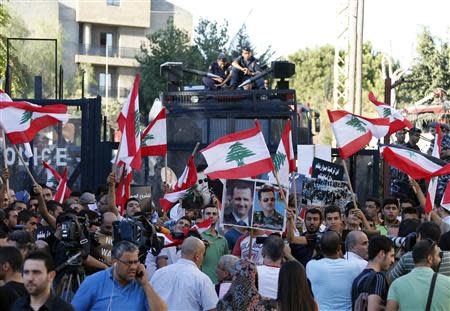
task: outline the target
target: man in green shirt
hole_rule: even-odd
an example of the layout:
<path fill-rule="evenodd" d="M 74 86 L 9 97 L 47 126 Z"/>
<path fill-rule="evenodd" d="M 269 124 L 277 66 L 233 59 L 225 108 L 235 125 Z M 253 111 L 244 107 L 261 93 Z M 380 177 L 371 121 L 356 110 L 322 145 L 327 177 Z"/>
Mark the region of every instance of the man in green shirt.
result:
<path fill-rule="evenodd" d="M 209 205 L 204 208 L 203 213 L 203 217 L 205 220 L 209 218 L 213 218 L 210 228 L 203 232 L 201 235 L 203 239 L 208 241 L 209 245 L 206 250 L 201 269 L 212 281 L 215 285 L 218 282 L 216 274 L 216 269 L 218 264 L 221 257 L 229 253 L 228 245 L 227 241 L 223 236 L 219 235 L 215 228 L 216 224 L 219 219 L 219 212 L 217 207 L 213 205 Z"/>
<path fill-rule="evenodd" d="M 434 272 L 438 270 L 439 265 L 441 261 L 440 253 L 440 249 L 434 241 L 426 239 L 417 242 L 413 249 L 412 256 L 416 267 L 409 273 L 395 280 L 390 287 L 388 294 L 386 311 L 409 310 L 425 310 L 426 308 L 431 283 Z M 450 278 L 440 274 L 438 274 L 435 284 L 430 311 L 445 311 L 449 310 L 450 302 Z"/>

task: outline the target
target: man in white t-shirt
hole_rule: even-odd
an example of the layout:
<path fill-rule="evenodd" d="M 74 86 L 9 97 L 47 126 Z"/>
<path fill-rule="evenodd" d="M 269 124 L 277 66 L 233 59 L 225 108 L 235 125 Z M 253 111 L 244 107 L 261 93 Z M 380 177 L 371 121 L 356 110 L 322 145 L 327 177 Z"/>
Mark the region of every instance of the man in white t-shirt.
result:
<path fill-rule="evenodd" d="M 283 240 L 279 236 L 275 235 L 271 235 L 266 238 L 263 244 L 262 252 L 263 260 L 263 265 L 257 266 L 258 276 L 258 290 L 261 296 L 266 298 L 277 299 L 277 295 L 279 272 L 283 256 L 284 244 Z"/>
<path fill-rule="evenodd" d="M 368 251 L 368 243 L 369 243 L 367 235 L 363 231 L 355 230 L 348 233 L 345 242 L 346 253 L 344 257 L 349 261 L 355 263 L 360 269 L 360 273 L 364 270 L 367 265 Z"/>
<path fill-rule="evenodd" d="M 341 241 L 340 235 L 333 231 L 327 231 L 321 237 L 320 248 L 325 258 L 318 260 L 313 260 L 309 261 L 306 267 L 307 276 L 311 283 L 313 294 L 320 311 L 333 311 L 337 310 L 344 311 L 348 311 L 352 310 L 352 305 L 351 292 L 353 280 L 360 274 L 360 268 L 352 262 L 342 258 Z"/>

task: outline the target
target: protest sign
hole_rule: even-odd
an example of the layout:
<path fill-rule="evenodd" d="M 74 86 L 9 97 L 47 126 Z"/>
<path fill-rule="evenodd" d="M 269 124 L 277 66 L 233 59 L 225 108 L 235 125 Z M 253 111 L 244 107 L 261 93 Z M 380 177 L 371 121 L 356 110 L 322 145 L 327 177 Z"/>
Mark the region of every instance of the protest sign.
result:
<path fill-rule="evenodd" d="M 335 181 L 316 178 L 305 178 L 303 182 L 303 186 L 301 200 L 302 207 L 308 206 L 323 207 L 331 205 L 338 206 L 343 211 L 346 204 L 352 200 L 352 195 L 347 182 L 341 181 Z"/>
<path fill-rule="evenodd" d="M 344 169 L 343 166 L 326 161 L 323 160 L 315 157 L 312 164 L 312 178 L 317 178 L 331 180 L 343 180 Z"/>

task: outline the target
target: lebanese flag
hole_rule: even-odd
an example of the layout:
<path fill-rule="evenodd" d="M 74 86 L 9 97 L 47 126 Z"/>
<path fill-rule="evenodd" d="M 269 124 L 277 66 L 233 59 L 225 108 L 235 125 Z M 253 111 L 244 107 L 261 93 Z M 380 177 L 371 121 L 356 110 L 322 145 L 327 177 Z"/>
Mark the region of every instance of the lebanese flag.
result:
<path fill-rule="evenodd" d="M 388 134 L 392 134 L 406 127 L 406 128 L 410 129 L 413 127 L 410 121 L 402 115 L 399 111 L 388 105 L 382 102 L 378 102 L 373 92 L 369 92 L 368 97 L 370 101 L 374 104 L 377 111 L 381 118 L 389 118 L 390 122 Z"/>
<path fill-rule="evenodd" d="M 192 226 L 190 230 L 193 231 L 198 231 L 200 234 L 207 230 L 211 227 L 213 220 L 211 217 L 209 218 L 204 220 L 198 223 L 197 223 L 193 226 Z"/>
<path fill-rule="evenodd" d="M 254 176 L 272 171 L 274 167 L 269 151 L 267 147 L 258 121 L 256 121 L 256 127 L 243 131 L 227 135 L 220 138 L 200 151 L 205 158 L 208 165 L 204 172 L 210 179 L 236 179 Z"/>
<path fill-rule="evenodd" d="M 142 136 L 141 145 L 141 156 L 162 156 L 166 155 L 167 151 L 167 142 L 166 115 L 166 111 L 164 107 L 163 107 L 156 117 L 149 125 L 145 130 Z"/>
<path fill-rule="evenodd" d="M 447 184 L 445 191 L 441 200 L 441 206 L 444 208 L 448 211 L 450 211 L 450 180 Z"/>
<path fill-rule="evenodd" d="M 389 165 L 398 169 L 414 179 L 424 179 L 428 180 L 433 177 L 450 174 L 450 165 L 439 159 L 425 154 L 418 151 L 401 146 L 393 145 L 385 145 L 380 147 L 380 151 L 384 159 Z"/>
<path fill-rule="evenodd" d="M 139 101 L 138 95 L 139 81 L 139 74 L 137 74 L 132 88 L 117 120 L 121 133 L 122 133 L 118 157 L 118 161 L 121 161 L 126 164 L 137 170 L 141 168 L 140 140 L 141 142 L 140 131 L 140 124 Z"/>
<path fill-rule="evenodd" d="M 61 178 L 55 194 L 53 200 L 54 200 L 60 203 L 63 203 L 65 199 L 66 199 L 70 196 L 71 192 L 68 186 L 67 185 L 67 166 L 64 170 L 62 178 Z"/>
<path fill-rule="evenodd" d="M 44 161 L 42 161 L 42 163 L 46 171 L 47 178 L 46 181 L 46 186 L 52 189 L 56 189 L 61 179 L 61 177 L 59 173 L 46 162 Z"/>
<path fill-rule="evenodd" d="M 188 160 L 187 166 L 180 177 L 172 192 L 164 194 L 164 197 L 159 200 L 161 206 L 164 212 L 168 212 L 178 201 L 186 196 L 190 188 L 196 184 L 197 180 L 197 171 L 194 162 L 192 154 Z"/>
<path fill-rule="evenodd" d="M 362 149 L 368 144 L 373 137 L 379 139 L 383 137 L 388 133 L 389 127 L 389 118 L 368 118 L 353 114 L 343 110 L 329 111 L 328 109 L 327 111 L 332 127 L 334 133 L 341 158 L 345 159 Z"/>
<path fill-rule="evenodd" d="M 61 122 L 66 123 L 69 118 L 66 105 L 59 104 L 43 106 L 36 105 L 25 101 L 13 102 L 7 94 L 0 90 L 0 124 L 12 144 L 29 143 L 39 131 L 47 127 Z"/>
<path fill-rule="evenodd" d="M 438 181 L 438 177 L 433 177 L 430 181 L 428 187 L 426 198 L 425 212 L 428 213 L 433 209 Z M 439 122 L 437 123 L 435 136 L 434 141 L 434 148 L 433 146 L 432 156 L 436 158 L 440 159 L 440 151 L 441 147 L 442 135 Z"/>
<path fill-rule="evenodd" d="M 116 203 L 120 208 L 120 213 L 122 216 L 125 209 L 125 203 L 128 199 L 130 195 L 130 187 L 132 180 L 132 176 L 131 167 L 122 163 L 122 172 L 120 176 L 119 182 L 116 193 Z"/>
<path fill-rule="evenodd" d="M 292 140 L 291 123 L 289 118 L 281 137 L 281 140 L 277 149 L 276 153 L 272 159 L 277 173 L 279 178 L 282 185 L 289 186 L 289 174 L 296 171 L 296 162 L 293 147 Z M 269 181 L 276 183 L 277 181 L 272 171 L 268 175 Z"/>

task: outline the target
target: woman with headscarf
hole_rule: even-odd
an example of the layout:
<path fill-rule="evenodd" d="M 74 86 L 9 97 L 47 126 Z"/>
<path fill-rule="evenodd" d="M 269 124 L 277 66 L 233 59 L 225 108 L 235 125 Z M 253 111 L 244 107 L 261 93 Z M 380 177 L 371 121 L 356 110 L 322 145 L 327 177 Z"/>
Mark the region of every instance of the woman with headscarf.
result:
<path fill-rule="evenodd" d="M 256 265 L 252 262 L 246 259 L 241 259 L 236 264 L 236 271 L 230 289 L 218 303 L 217 307 L 217 311 L 233 311 L 237 310 L 256 311 L 276 311 L 276 305 L 275 301 L 263 298 L 262 298 L 258 292 L 257 283 L 257 272 Z"/>

